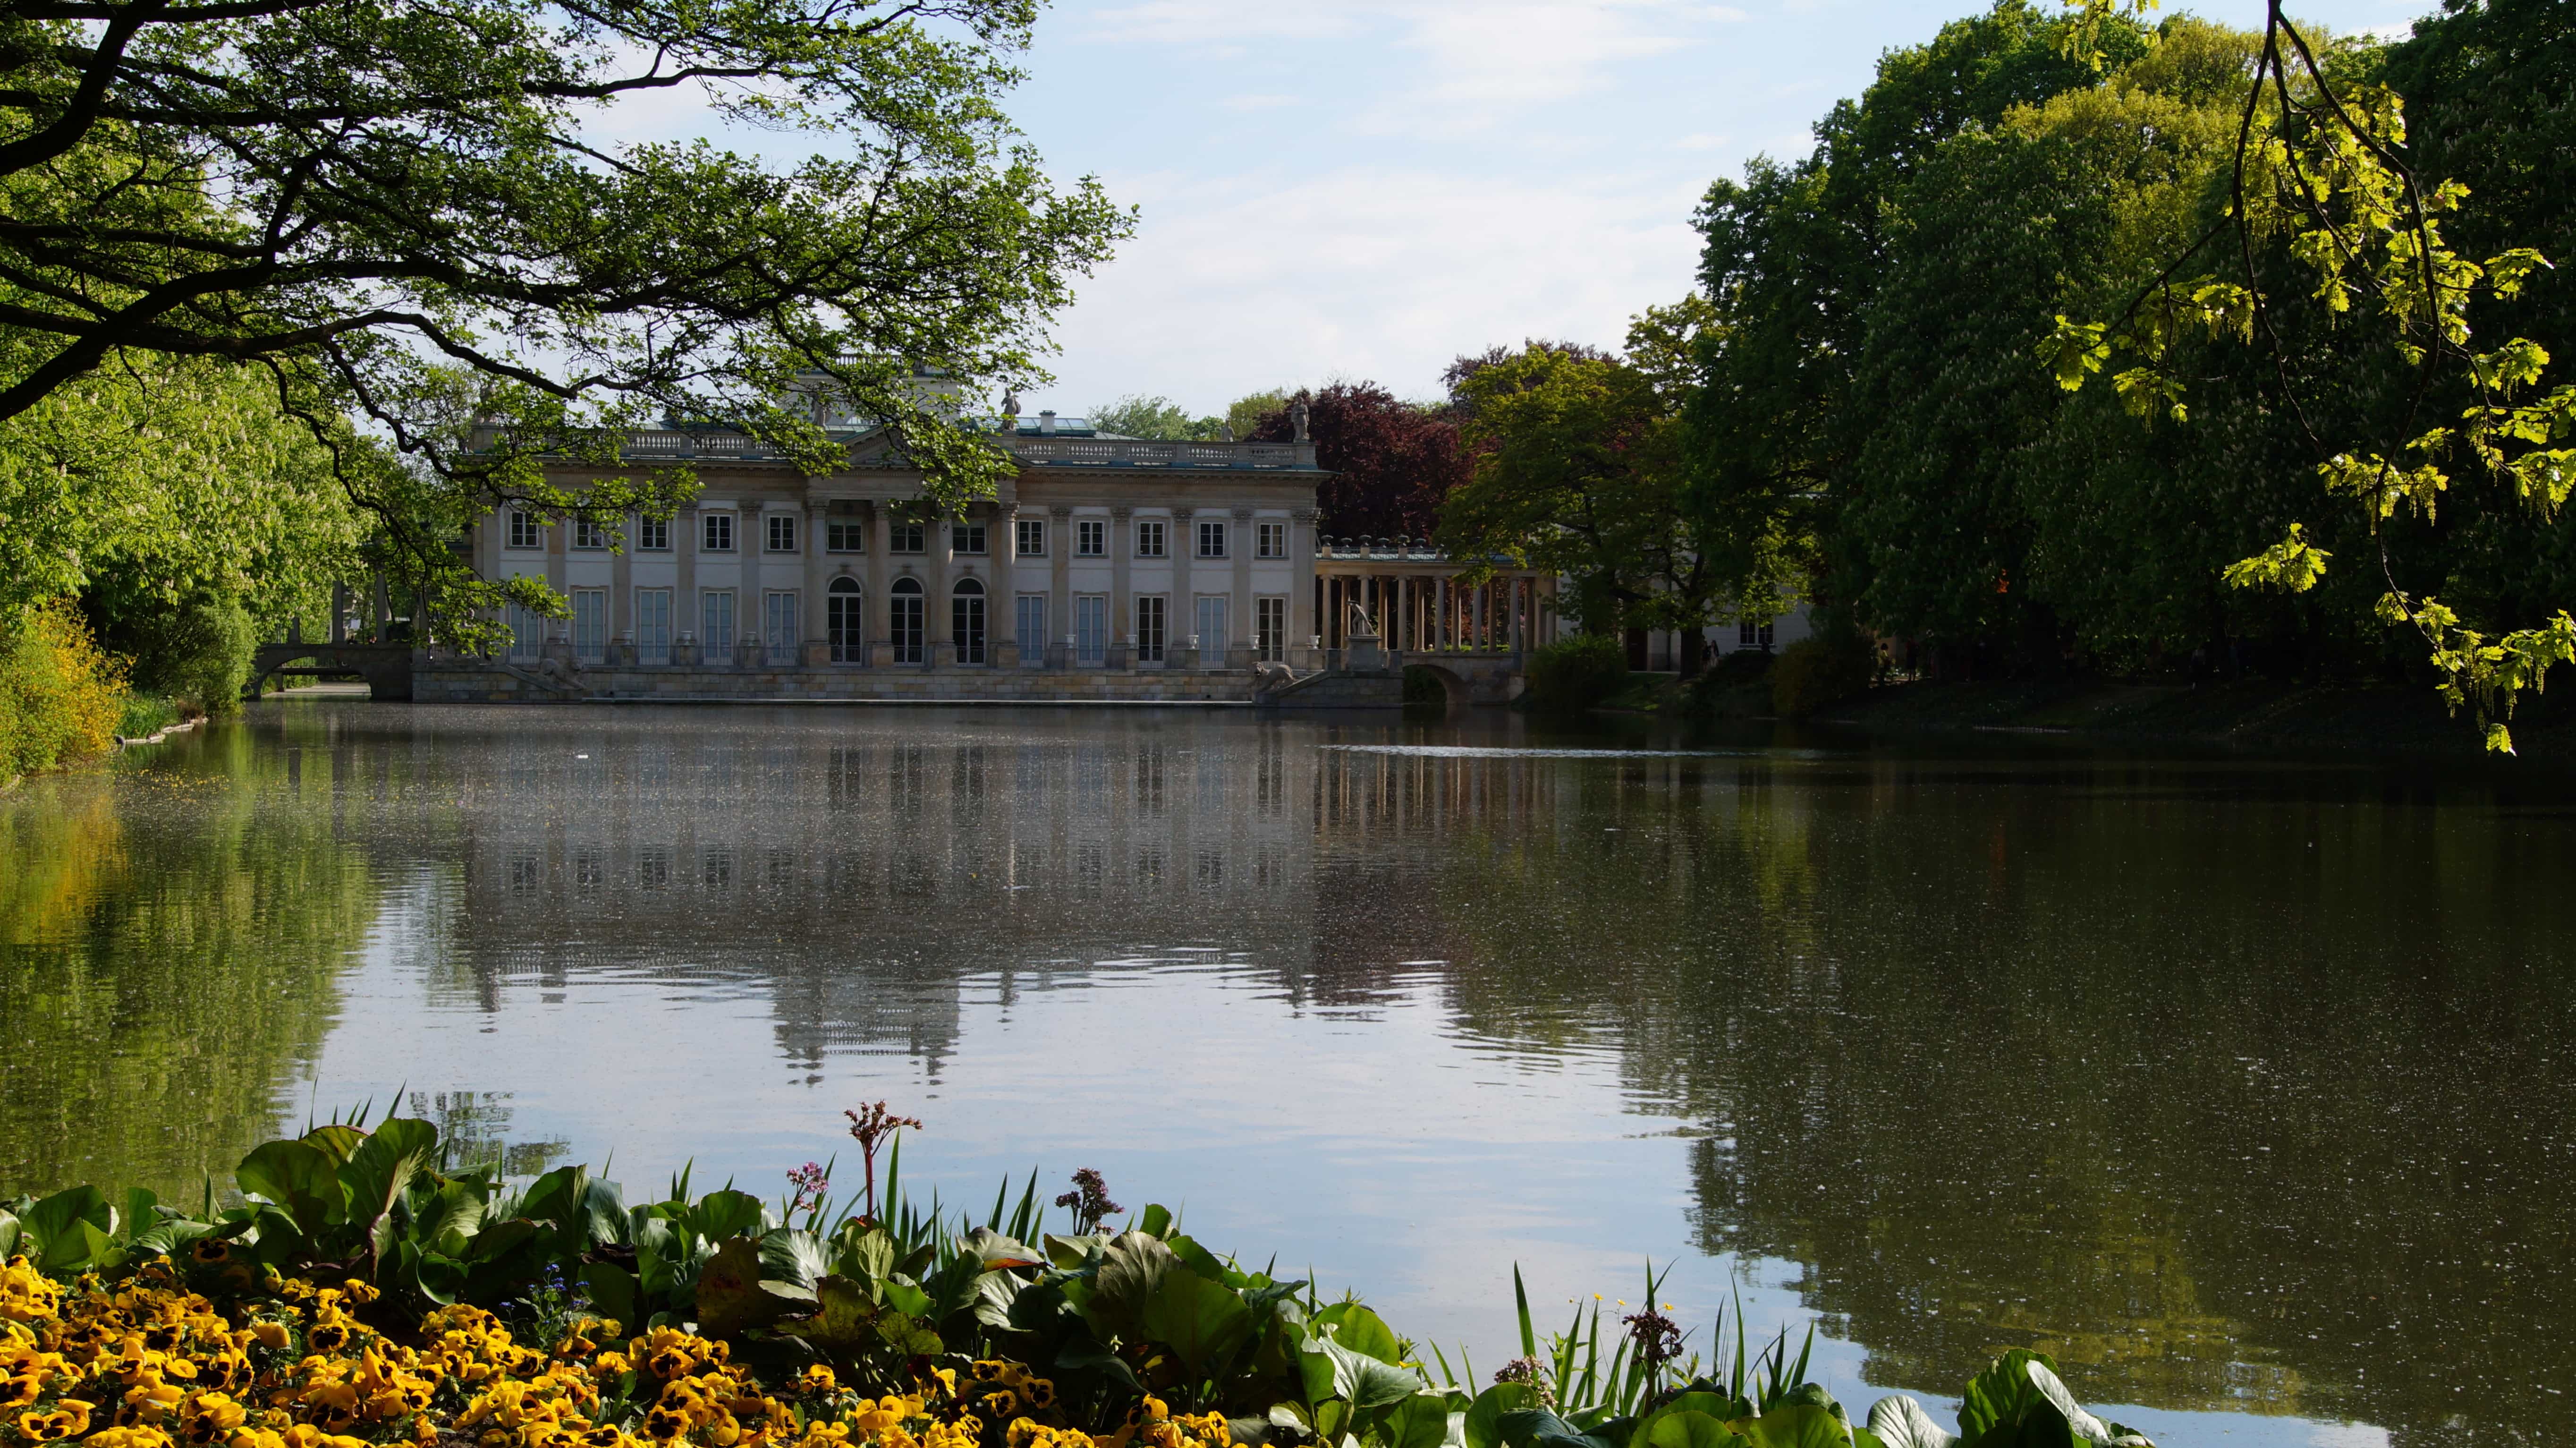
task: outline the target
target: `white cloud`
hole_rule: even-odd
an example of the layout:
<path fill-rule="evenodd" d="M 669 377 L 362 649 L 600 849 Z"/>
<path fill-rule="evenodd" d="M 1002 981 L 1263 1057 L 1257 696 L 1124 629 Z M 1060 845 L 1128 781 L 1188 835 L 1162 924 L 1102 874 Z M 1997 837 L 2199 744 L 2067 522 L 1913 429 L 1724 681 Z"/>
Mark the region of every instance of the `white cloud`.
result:
<path fill-rule="evenodd" d="M 1377 380 L 1403 395 L 1432 396 L 1441 367 L 1458 353 L 1541 334 L 1618 346 L 1630 315 L 1689 288 L 1699 243 L 1662 176 L 1588 179 L 1536 176 L 1516 181 L 1443 170 L 1353 165 L 1276 186 L 1198 183 L 1183 197 L 1164 178 L 1111 178 L 1112 190 L 1143 202 L 1145 224 L 1055 329 L 1065 351 L 1048 402 L 1077 410 L 1093 398 L 1133 392 L 1169 395 L 1200 411 L 1260 387 L 1340 376 Z"/>

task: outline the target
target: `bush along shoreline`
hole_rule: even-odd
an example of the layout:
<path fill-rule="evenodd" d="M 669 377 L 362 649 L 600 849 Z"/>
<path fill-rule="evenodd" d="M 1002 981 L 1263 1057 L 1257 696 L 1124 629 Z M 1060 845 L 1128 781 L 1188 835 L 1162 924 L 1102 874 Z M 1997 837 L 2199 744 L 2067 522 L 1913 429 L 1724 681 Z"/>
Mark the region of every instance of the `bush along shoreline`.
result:
<path fill-rule="evenodd" d="M 86 1443 L 109 1448 L 959 1448 L 1293 1448 L 2002 1448 L 2148 1444 L 2077 1406 L 2046 1357 L 2015 1350 L 1966 1387 L 1953 1436 L 1910 1397 L 1885 1397 L 1858 1423 L 1815 1383 L 1784 1332 L 1754 1351 L 1742 1330 L 1704 1366 L 1650 1294 L 1637 1313 L 1605 1323 L 1597 1302 L 1564 1332 L 1541 1335 L 1519 1290 L 1520 1357 L 1486 1380 L 1401 1337 L 1364 1304 L 1212 1254 L 1156 1205 L 1115 1226 L 1105 1182 L 1088 1170 L 1053 1205 L 1072 1214 L 1067 1232 L 1046 1232 L 1034 1175 L 1013 1201 L 1007 1182 L 982 1220 L 905 1200 L 893 1116 L 881 1104 L 851 1115 L 864 1191 L 834 1200 L 828 1164 L 808 1164 L 777 1203 L 729 1187 L 693 1196 L 684 1171 L 661 1200 L 629 1206 L 616 1186 L 574 1165 L 511 1187 L 493 1171 L 456 1165 L 428 1121 L 336 1122 L 254 1149 L 237 1168 L 240 1204 L 175 1208 L 142 1189 L 74 1188 L 0 1207 L 0 1444 Z"/>

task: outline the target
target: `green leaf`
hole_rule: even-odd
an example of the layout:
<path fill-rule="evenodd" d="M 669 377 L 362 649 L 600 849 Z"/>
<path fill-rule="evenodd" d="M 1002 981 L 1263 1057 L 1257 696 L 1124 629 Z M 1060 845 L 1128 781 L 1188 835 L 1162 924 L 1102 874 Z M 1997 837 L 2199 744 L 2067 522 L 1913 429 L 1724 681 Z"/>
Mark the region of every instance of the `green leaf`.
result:
<path fill-rule="evenodd" d="M 1305 1341 L 1302 1371 L 1310 1404 L 1341 1399 L 1364 1411 L 1396 1403 L 1423 1387 L 1419 1375 L 1340 1345 L 1327 1330 L 1314 1333 Z"/>
<path fill-rule="evenodd" d="M 700 1271 L 694 1294 L 701 1334 L 714 1338 L 730 1338 L 749 1328 L 767 1326 L 796 1311 L 810 1309 L 818 1298 L 816 1291 L 762 1282 L 760 1251 L 750 1238 L 735 1237 L 723 1243 Z"/>
<path fill-rule="evenodd" d="M 1940 1428 L 1918 1401 L 1908 1396 L 1893 1395 L 1880 1399 L 1868 1412 L 1867 1427 L 1888 1448 L 1947 1448 L 1959 1441 L 1957 1437 Z"/>
<path fill-rule="evenodd" d="M 388 1118 L 354 1148 L 336 1173 L 348 1196 L 347 1222 L 367 1232 L 366 1249 L 381 1261 L 390 1246 L 391 1211 L 416 1176 L 435 1159 L 438 1132 L 427 1120 Z"/>
<path fill-rule="evenodd" d="M 830 1265 L 821 1241 L 813 1232 L 783 1227 L 764 1234 L 759 1240 L 759 1254 L 763 1279 L 811 1289 L 818 1279 L 829 1272 Z"/>
<path fill-rule="evenodd" d="M 1734 1433 L 1759 1448 L 1851 1448 L 1852 1438 L 1846 1421 L 1829 1409 L 1809 1404 L 1780 1407 L 1756 1417 L 1740 1418 L 1726 1425 Z"/>
<path fill-rule="evenodd" d="M 1168 1209 L 1159 1204 L 1149 1204 L 1140 1217 L 1137 1229 L 1146 1235 L 1161 1238 L 1168 1236 L 1174 1219 Z"/>
<path fill-rule="evenodd" d="M 2074 1435 L 2094 1444 L 2120 1444 L 2122 1448 L 2153 1447 L 2143 1437 L 2115 1427 L 2082 1408 L 2053 1369 L 2041 1360 L 2024 1363 L 2024 1370 L 2035 1388 Z"/>
<path fill-rule="evenodd" d="M 1417 1392 L 1391 1406 L 1380 1422 L 1380 1441 L 1384 1448 L 1463 1448 L 1463 1414 L 1451 1411 L 1446 1393 Z"/>
<path fill-rule="evenodd" d="M 1141 1310 L 1139 1324 L 1146 1336 L 1171 1348 L 1194 1377 L 1216 1377 L 1250 1337 L 1255 1322 L 1251 1309 L 1237 1293 L 1192 1271 L 1166 1272 Z"/>
<path fill-rule="evenodd" d="M 1142 1311 L 1166 1277 L 1179 1269 L 1178 1259 L 1168 1246 L 1156 1238 L 1131 1231 L 1108 1240 L 1101 1250 L 1098 1268 L 1090 1291 L 1074 1298 L 1093 1331 L 1104 1339 L 1130 1337 L 1140 1332 Z"/>
<path fill-rule="evenodd" d="M 468 1254 L 470 1241 L 481 1229 L 484 1207 L 482 1197 L 464 1182 L 452 1182 L 438 1189 L 412 1220 L 410 1237 L 425 1248 L 451 1258 L 463 1258 Z"/>
<path fill-rule="evenodd" d="M 1314 1319 L 1317 1326 L 1334 1328 L 1333 1338 L 1343 1346 L 1390 1364 L 1400 1363 L 1403 1357 L 1400 1340 L 1372 1310 L 1356 1302 L 1342 1302 L 1323 1309 Z"/>
<path fill-rule="evenodd" d="M 1492 1385 L 1477 1395 L 1464 1414 L 1463 1429 L 1465 1448 L 1505 1448 L 1497 1420 L 1506 1415 L 1530 1410 L 1538 1404 L 1535 1388 L 1528 1383 L 1507 1382 Z"/>
<path fill-rule="evenodd" d="M 23 1220 L 23 1230 L 34 1237 L 40 1248 L 35 1258 L 37 1266 L 48 1272 L 78 1271 L 98 1264 L 111 1251 L 115 1213 L 101 1190 L 86 1185 L 65 1189 L 30 1205 Z"/>
<path fill-rule="evenodd" d="M 532 1220 L 567 1226 L 574 1221 L 577 1208 L 585 1199 L 587 1188 L 587 1168 L 581 1165 L 568 1165 L 546 1173 L 532 1182 L 522 1196 L 518 1208 L 519 1215 Z"/>
<path fill-rule="evenodd" d="M 614 1319 L 624 1327 L 633 1328 L 637 1325 L 638 1282 L 634 1274 L 614 1263 L 602 1261 L 584 1264 L 580 1278 L 589 1289 L 592 1302 L 602 1315 Z"/>
<path fill-rule="evenodd" d="M 0 1207 L 0 1259 L 4 1259 L 16 1253 L 21 1235 L 21 1225 L 19 1220 L 12 1212 Z"/>
<path fill-rule="evenodd" d="M 1995 1360 L 1966 1388 L 1958 1417 L 1964 1437 L 1981 1437 L 1998 1426 L 2017 1424 L 2029 1408 L 2047 1401 L 2025 1369 L 2033 1361 L 2054 1370 L 2054 1362 L 2044 1355 L 2014 1348 Z"/>
<path fill-rule="evenodd" d="M 235 1179 L 241 1190 L 267 1198 L 292 1218 L 305 1237 L 315 1237 L 346 1218 L 347 1191 L 337 1176 L 337 1161 L 327 1152 L 305 1141 L 274 1141 L 253 1149 L 236 1168 Z"/>
<path fill-rule="evenodd" d="M 1741 1448 L 1744 1440 L 1724 1422 L 1705 1412 L 1690 1409 L 1676 1410 L 1668 1407 L 1655 1413 L 1639 1425 L 1638 1433 L 1630 1438 L 1630 1448 Z"/>

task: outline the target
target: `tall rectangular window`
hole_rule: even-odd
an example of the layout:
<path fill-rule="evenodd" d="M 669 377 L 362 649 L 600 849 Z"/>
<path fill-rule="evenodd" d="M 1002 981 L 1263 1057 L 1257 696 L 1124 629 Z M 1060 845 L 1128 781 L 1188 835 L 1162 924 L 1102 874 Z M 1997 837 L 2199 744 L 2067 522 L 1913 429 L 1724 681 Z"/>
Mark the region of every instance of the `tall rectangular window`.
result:
<path fill-rule="evenodd" d="M 1018 519 L 1015 525 L 1016 551 L 1019 556 L 1028 557 L 1042 556 L 1046 553 L 1045 521 L 1037 519 Z"/>
<path fill-rule="evenodd" d="M 536 549 L 542 547 L 542 530 L 535 516 L 524 510 L 513 509 L 508 513 L 506 545 L 514 549 Z"/>
<path fill-rule="evenodd" d="M 1284 661 L 1287 599 L 1283 597 L 1261 597 L 1256 600 L 1256 641 L 1259 659 L 1265 661 Z"/>
<path fill-rule="evenodd" d="M 1227 538 L 1227 525 L 1220 521 L 1201 521 L 1197 528 L 1197 556 L 1203 558 L 1221 558 L 1226 556 Z"/>
<path fill-rule="evenodd" d="M 1023 594 L 1017 596 L 1015 603 L 1015 634 L 1024 664 L 1043 661 L 1047 637 L 1047 598 L 1043 595 Z"/>
<path fill-rule="evenodd" d="M 765 515 L 766 537 L 766 551 L 776 553 L 791 553 L 797 551 L 797 517 L 792 513 L 772 512 Z"/>
<path fill-rule="evenodd" d="M 734 534 L 735 516 L 730 512 L 709 512 L 702 515 L 702 551 L 715 552 L 731 552 L 735 549 Z"/>
<path fill-rule="evenodd" d="M 1161 663 L 1165 658 L 1166 616 L 1167 599 L 1160 595 L 1145 595 L 1135 599 L 1137 662 Z"/>
<path fill-rule="evenodd" d="M 854 516 L 831 516 L 826 519 L 826 551 L 830 553 L 864 553 L 867 528 L 865 519 Z"/>
<path fill-rule="evenodd" d="M 585 518 L 576 518 L 572 525 L 571 548 L 578 550 L 605 550 L 609 542 L 607 533 L 592 520 Z"/>
<path fill-rule="evenodd" d="M 1108 598 L 1098 595 L 1084 595 L 1073 599 L 1075 612 L 1074 629 L 1075 661 L 1077 665 L 1099 666 L 1105 663 L 1108 638 Z"/>
<path fill-rule="evenodd" d="M 919 554 L 926 552 L 926 525 L 919 522 L 896 521 L 889 525 L 889 551 L 898 554 Z"/>
<path fill-rule="evenodd" d="M 708 590 L 702 596 L 700 640 L 703 661 L 728 662 L 734 646 L 735 622 L 735 594 L 730 590 Z"/>
<path fill-rule="evenodd" d="M 1286 537 L 1287 529 L 1285 522 L 1262 522 L 1257 525 L 1257 556 L 1264 559 L 1278 559 L 1287 557 Z"/>
<path fill-rule="evenodd" d="M 767 662 L 773 665 L 785 665 L 797 662 L 799 637 L 798 595 L 791 591 L 769 591 L 764 598 L 763 638 Z"/>
<path fill-rule="evenodd" d="M 536 661 L 541 655 L 545 621 L 543 617 L 520 605 L 512 604 L 507 609 L 507 622 L 512 632 L 508 653 L 510 661 L 520 663 Z"/>
<path fill-rule="evenodd" d="M 1136 557 L 1158 558 L 1166 556 L 1166 523 L 1160 520 L 1138 520 L 1136 524 Z"/>
<path fill-rule="evenodd" d="M 642 551 L 667 551 L 671 549 L 670 520 L 666 519 L 640 518 L 636 526 L 637 550 Z"/>
<path fill-rule="evenodd" d="M 608 596 L 605 590 L 576 589 L 571 591 L 572 619 L 572 640 L 576 657 L 586 661 L 596 662 L 605 659 L 607 637 L 606 622 Z"/>
<path fill-rule="evenodd" d="M 1077 556 L 1105 556 L 1105 521 L 1098 519 L 1083 519 L 1077 521 Z"/>
<path fill-rule="evenodd" d="M 1774 644 L 1775 626 L 1772 622 L 1757 623 L 1750 621 L 1740 621 L 1738 631 L 1738 647 L 1743 648 L 1756 648 L 1769 649 Z"/>
<path fill-rule="evenodd" d="M 988 552 L 987 525 L 983 523 L 960 523 L 952 525 L 952 540 L 955 553 L 962 556 L 983 556 Z"/>
<path fill-rule="evenodd" d="M 672 631 L 671 589 L 638 589 L 635 594 L 636 612 L 636 640 L 638 661 L 647 664 L 665 664 L 669 662 Z"/>

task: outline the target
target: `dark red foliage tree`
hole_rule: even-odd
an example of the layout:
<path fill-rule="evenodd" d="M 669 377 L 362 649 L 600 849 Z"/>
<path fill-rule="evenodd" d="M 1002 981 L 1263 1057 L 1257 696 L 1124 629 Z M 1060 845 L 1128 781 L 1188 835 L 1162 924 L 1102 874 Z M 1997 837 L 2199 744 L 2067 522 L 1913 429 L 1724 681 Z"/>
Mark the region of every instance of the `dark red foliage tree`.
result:
<path fill-rule="evenodd" d="M 1466 480 L 1470 466 L 1456 427 L 1443 410 L 1406 403 L 1375 383 L 1335 383 L 1318 390 L 1300 390 L 1289 402 L 1306 401 L 1319 465 L 1336 474 L 1319 487 L 1320 531 L 1329 537 L 1428 537 L 1436 526 L 1442 502 L 1452 488 Z M 1284 409 L 1265 415 L 1253 430 L 1252 441 L 1284 441 L 1292 438 L 1292 422 Z"/>

